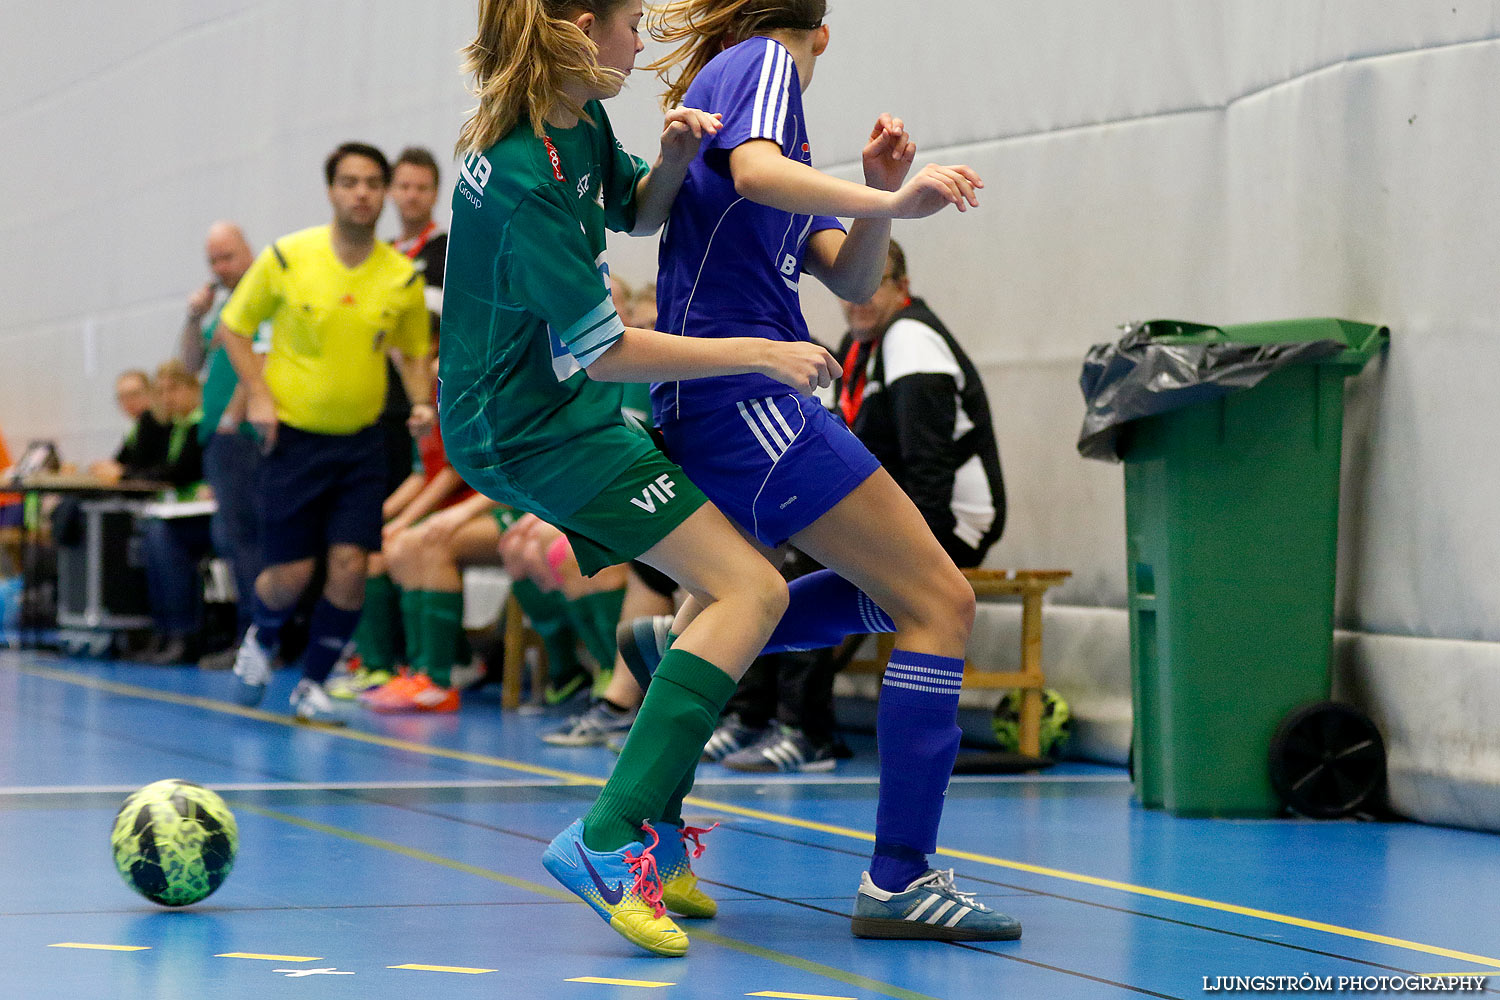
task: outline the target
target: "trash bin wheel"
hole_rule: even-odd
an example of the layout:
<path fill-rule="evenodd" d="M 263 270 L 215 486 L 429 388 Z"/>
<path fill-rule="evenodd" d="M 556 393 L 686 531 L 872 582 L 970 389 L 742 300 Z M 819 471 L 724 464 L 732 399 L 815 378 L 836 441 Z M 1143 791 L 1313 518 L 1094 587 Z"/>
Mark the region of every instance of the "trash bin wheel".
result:
<path fill-rule="evenodd" d="M 1271 781 L 1280 798 L 1294 813 L 1311 818 L 1328 819 L 1345 817 L 1361 811 L 1362 807 L 1373 807 L 1384 786 L 1386 775 L 1386 755 L 1383 739 L 1372 721 L 1357 708 L 1328 700 L 1303 706 L 1288 714 L 1271 739 L 1269 759 Z"/>

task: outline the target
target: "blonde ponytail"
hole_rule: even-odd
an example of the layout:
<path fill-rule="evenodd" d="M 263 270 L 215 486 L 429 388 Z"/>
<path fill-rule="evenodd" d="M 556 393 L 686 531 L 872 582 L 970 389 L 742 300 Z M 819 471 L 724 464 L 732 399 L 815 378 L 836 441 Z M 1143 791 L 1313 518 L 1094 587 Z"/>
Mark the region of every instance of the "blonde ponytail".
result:
<path fill-rule="evenodd" d="M 650 9 L 649 32 L 654 39 L 667 44 L 681 43 L 678 47 L 648 66 L 668 86 L 661 103 L 668 109 L 681 105 L 689 86 L 706 65 L 726 47 L 756 35 L 776 30 L 813 30 L 820 26 L 827 12 L 827 0 L 671 0 Z"/>
<path fill-rule="evenodd" d="M 477 37 L 463 50 L 465 74 L 474 76 L 472 91 L 479 101 L 460 133 L 457 148 L 458 155 L 482 152 L 511 131 L 524 116 L 529 118 L 536 136 L 542 137 L 547 117 L 562 110 L 578 119 L 589 120 L 581 104 L 565 92 L 570 84 L 597 91 L 617 89 L 623 77 L 618 71 L 599 66 L 597 45 L 569 18 L 588 12 L 601 19 L 613 14 L 625 0 L 480 0 Z"/>

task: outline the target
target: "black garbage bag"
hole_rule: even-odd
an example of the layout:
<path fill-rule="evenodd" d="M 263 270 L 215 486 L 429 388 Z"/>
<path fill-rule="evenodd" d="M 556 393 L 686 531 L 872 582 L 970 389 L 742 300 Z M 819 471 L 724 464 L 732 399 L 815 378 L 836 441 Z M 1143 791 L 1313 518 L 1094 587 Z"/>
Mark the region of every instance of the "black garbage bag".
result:
<path fill-rule="evenodd" d="M 1217 328 L 1173 321 L 1154 321 L 1125 325 L 1123 335 L 1116 343 L 1095 345 L 1086 356 L 1079 381 L 1087 407 L 1077 446 L 1082 457 L 1118 463 L 1117 440 L 1120 427 L 1131 421 L 1222 398 L 1232 392 L 1253 387 L 1274 371 L 1295 364 L 1320 362 L 1344 352 L 1348 345 L 1332 339 L 1303 342 L 1264 344 L 1245 344 L 1216 339 Z M 1172 343 L 1157 342 L 1159 337 L 1172 337 Z"/>

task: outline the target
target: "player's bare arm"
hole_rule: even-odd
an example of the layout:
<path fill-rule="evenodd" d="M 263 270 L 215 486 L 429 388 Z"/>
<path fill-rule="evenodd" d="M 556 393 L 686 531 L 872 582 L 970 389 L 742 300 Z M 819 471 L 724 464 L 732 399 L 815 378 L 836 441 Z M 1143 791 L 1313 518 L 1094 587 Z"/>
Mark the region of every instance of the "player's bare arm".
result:
<path fill-rule="evenodd" d="M 690 108 L 676 107 L 666 113 L 659 157 L 645 178 L 637 186 L 637 217 L 632 236 L 646 236 L 657 232 L 665 222 L 689 167 L 697 155 L 705 136 L 717 134 L 722 125 L 721 116 Z"/>
<path fill-rule="evenodd" d="M 961 211 L 978 206 L 977 191 L 984 186 L 981 177 L 969 167 L 929 164 L 897 191 L 888 192 L 836 178 L 784 156 L 779 146 L 770 140 L 758 139 L 743 143 L 730 154 L 730 164 L 737 192 L 752 201 L 795 214 L 830 215 L 848 218 L 910 219 L 927 217 L 952 204 Z"/>
<path fill-rule="evenodd" d="M 760 373 L 804 393 L 828 386 L 843 373 L 840 365 L 825 348 L 811 342 L 778 342 L 756 337 L 703 339 L 668 335 L 655 331 L 627 327 L 620 339 L 586 369 L 590 377 L 599 381 L 626 382 L 671 381 L 717 376 Z"/>

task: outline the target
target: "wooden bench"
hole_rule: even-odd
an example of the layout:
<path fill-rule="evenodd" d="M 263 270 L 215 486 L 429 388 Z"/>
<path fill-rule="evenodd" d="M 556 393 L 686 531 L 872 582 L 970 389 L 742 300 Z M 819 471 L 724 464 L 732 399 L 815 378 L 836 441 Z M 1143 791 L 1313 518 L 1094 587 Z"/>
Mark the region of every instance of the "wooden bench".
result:
<path fill-rule="evenodd" d="M 522 678 L 530 659 L 532 703 L 538 704 L 542 701 L 547 679 L 548 662 L 545 647 L 540 637 L 528 624 L 519 603 L 513 595 L 507 595 L 501 616 L 504 639 L 504 655 L 501 689 L 502 708 L 507 710 L 519 708 L 521 704 Z M 528 651 L 535 654 L 528 658 Z"/>
<path fill-rule="evenodd" d="M 1021 597 L 1022 607 L 1019 670 L 1005 672 L 976 669 L 972 664 L 965 664 L 964 685 L 979 690 L 1019 689 L 1023 692 L 1020 715 L 1019 750 L 1031 756 L 1040 756 L 1040 729 L 1045 681 L 1042 665 L 1042 618 L 1043 598 L 1047 590 L 1064 582 L 1072 573 L 1066 570 L 1001 570 L 967 569 L 962 571 L 979 599 L 1004 596 Z M 877 636 L 877 652 L 875 658 L 851 661 L 846 670 L 853 673 L 882 675 L 894 647 L 894 636 L 885 634 Z"/>

